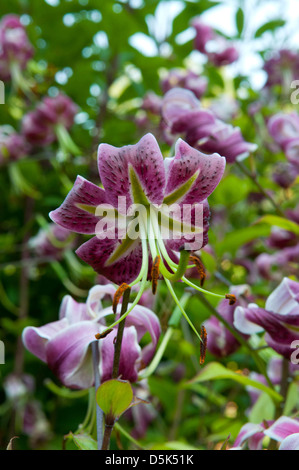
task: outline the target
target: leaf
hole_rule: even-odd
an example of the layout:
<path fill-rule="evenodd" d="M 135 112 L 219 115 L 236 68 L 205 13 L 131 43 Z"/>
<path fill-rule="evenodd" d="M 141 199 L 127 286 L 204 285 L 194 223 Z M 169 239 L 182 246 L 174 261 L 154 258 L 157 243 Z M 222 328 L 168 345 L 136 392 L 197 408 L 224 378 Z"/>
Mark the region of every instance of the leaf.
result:
<path fill-rule="evenodd" d="M 72 439 L 77 447 L 81 450 L 98 450 L 97 443 L 91 436 L 85 433 L 80 434 L 82 433 L 76 434 L 70 433 L 64 438 L 67 438 Z"/>
<path fill-rule="evenodd" d="M 299 235 L 299 225 L 296 223 L 292 221 L 285 218 L 273 215 L 266 215 L 259 219 L 260 220 L 256 223 L 265 223 L 270 225 L 271 226 L 275 226 L 294 233 L 294 234 Z"/>
<path fill-rule="evenodd" d="M 257 30 L 255 34 L 255 38 L 259 38 L 260 37 L 267 31 L 273 31 L 276 29 L 285 25 L 285 20 L 279 19 L 275 20 L 273 20 L 268 22 L 262 26 Z"/>
<path fill-rule="evenodd" d="M 278 393 L 267 386 L 246 376 L 240 374 L 227 369 L 222 365 L 216 362 L 213 362 L 208 365 L 198 374 L 190 381 L 187 383 L 187 387 L 192 384 L 206 381 L 211 380 L 226 379 L 230 379 L 235 381 L 245 386 L 250 386 L 259 389 L 266 393 L 276 401 L 282 401 L 283 397 Z"/>
<path fill-rule="evenodd" d="M 218 255 L 221 256 L 225 253 L 230 253 L 233 257 L 239 247 L 240 247 L 247 243 L 260 237 L 268 237 L 271 231 L 270 227 L 264 224 L 265 225 L 258 225 L 250 226 L 246 228 L 235 230 L 227 234 L 221 242 L 217 243 L 217 247 L 216 247 Z"/>
<path fill-rule="evenodd" d="M 284 408 L 283 413 L 284 416 L 290 416 L 290 415 L 296 407 L 297 406 L 298 398 L 298 385 L 296 382 L 292 382 L 289 387 L 288 390 Z"/>
<path fill-rule="evenodd" d="M 236 24 L 239 35 L 239 37 L 240 37 L 243 31 L 244 25 L 244 13 L 242 9 L 240 8 L 238 8 L 236 15 Z"/>
<path fill-rule="evenodd" d="M 118 419 L 120 415 L 124 413 L 131 405 L 133 398 L 133 391 L 131 386 L 129 382 L 113 379 L 103 383 L 98 389 L 96 393 L 96 400 L 99 406 L 102 410 L 106 416 L 108 415 L 114 418 L 114 420 Z"/>
<path fill-rule="evenodd" d="M 157 444 L 152 447 L 151 446 L 151 450 L 192 450 L 194 451 L 199 449 L 195 447 L 180 441 L 169 441 L 171 442 L 166 442 L 161 444 Z"/>
<path fill-rule="evenodd" d="M 267 393 L 262 393 L 258 398 L 251 410 L 249 417 L 249 422 L 257 424 L 261 423 L 264 420 L 270 420 L 274 419 L 275 413 L 275 405 L 272 400 Z"/>

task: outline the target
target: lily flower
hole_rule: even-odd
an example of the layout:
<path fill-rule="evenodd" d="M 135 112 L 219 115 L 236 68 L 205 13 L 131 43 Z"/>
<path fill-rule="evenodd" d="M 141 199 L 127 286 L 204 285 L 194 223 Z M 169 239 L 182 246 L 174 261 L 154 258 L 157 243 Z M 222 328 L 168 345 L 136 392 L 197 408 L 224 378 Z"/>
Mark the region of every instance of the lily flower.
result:
<path fill-rule="evenodd" d="M 275 421 L 265 421 L 260 424 L 246 423 L 241 429 L 237 437 L 233 446 L 230 450 L 243 450 L 247 443 L 249 450 L 262 450 L 264 438 L 267 436 L 273 440 L 279 442 L 279 450 L 299 450 L 299 420 L 283 416 L 282 416 Z"/>
<path fill-rule="evenodd" d="M 174 136 L 179 134 L 184 136 L 189 145 L 201 151 L 208 153 L 216 152 L 225 157 L 228 163 L 233 163 L 237 160 L 242 160 L 257 149 L 256 144 L 246 142 L 243 137 L 240 128 L 228 124 L 217 118 L 216 114 L 209 109 L 203 108 L 200 102 L 191 91 L 180 88 L 173 88 L 164 95 L 161 110 L 163 120 L 169 128 L 170 133 Z"/>
<path fill-rule="evenodd" d="M 95 335 L 101 334 L 106 328 L 105 317 L 113 313 L 111 307 L 103 308 L 101 300 L 107 294 L 113 297 L 116 290 L 112 284 L 102 286 L 98 285 L 91 289 L 86 303 L 78 303 L 70 296 L 65 296 L 62 301 L 59 313 L 59 320 L 52 322 L 40 327 L 34 327 L 30 326 L 25 328 L 22 335 L 24 345 L 28 350 L 48 365 L 51 370 L 66 387 L 77 389 L 85 389 L 94 386 L 94 376 L 91 350 L 89 346 L 95 339 Z M 134 382 L 138 381 L 138 372 L 150 362 L 154 354 L 160 334 L 160 324 L 156 315 L 150 310 L 142 306 L 136 306 L 127 318 L 125 326 L 120 359 L 119 372 L 122 379 Z M 99 370 L 101 382 L 111 379 L 114 353 L 114 339 L 118 330 L 114 329 L 109 335 L 97 342 L 99 349 Z M 151 342 L 141 348 L 139 343 L 147 331 L 150 335 Z M 122 306 L 118 305 L 118 314 Z"/>
<path fill-rule="evenodd" d="M 34 50 L 29 40 L 24 27 L 20 21 L 20 18 L 16 15 L 10 14 L 3 17 L 0 23 L 0 79 L 6 81 L 12 79 L 14 85 L 20 86 L 22 90 L 26 88 L 25 78 L 22 75 L 22 71 L 26 69 L 28 61 L 33 57 Z"/>
<path fill-rule="evenodd" d="M 80 152 L 72 140 L 68 132 L 74 122 L 74 118 L 78 109 L 74 102 L 67 96 L 61 93 L 54 97 L 46 97 L 39 103 L 35 109 L 24 116 L 22 123 L 22 133 L 30 144 L 36 146 L 45 146 L 57 140 L 59 141 L 61 148 L 76 155 Z"/>
<path fill-rule="evenodd" d="M 175 147 L 175 157 L 163 159 L 157 142 L 152 134 L 147 134 L 137 144 L 118 148 L 105 144 L 100 145 L 98 151 L 98 167 L 103 189 L 78 176 L 74 186 L 61 206 L 50 214 L 50 219 L 69 230 L 85 234 L 96 235 L 80 247 L 76 252 L 81 259 L 91 265 L 95 271 L 116 284 L 133 286 L 140 283 L 140 288 L 133 305 L 138 302 L 146 287 L 148 278 L 152 280 L 155 285 L 161 273 L 177 303 L 177 299 L 170 283 L 182 279 L 186 282 L 184 275 L 187 268 L 195 265 L 188 265 L 190 252 L 196 251 L 207 244 L 209 209 L 207 198 L 214 190 L 220 181 L 225 168 L 225 159 L 218 154 L 208 155 L 203 154 L 179 139 Z"/>
<path fill-rule="evenodd" d="M 266 302 L 265 308 L 261 308 L 254 304 L 250 304 L 246 307 L 238 306 L 235 311 L 234 318 L 234 325 L 236 329 L 245 334 L 254 334 L 266 331 L 265 339 L 268 345 L 277 352 L 289 360 L 293 351 L 292 346 L 293 341 L 299 340 L 299 283 L 285 277 L 278 287 L 271 293 Z"/>

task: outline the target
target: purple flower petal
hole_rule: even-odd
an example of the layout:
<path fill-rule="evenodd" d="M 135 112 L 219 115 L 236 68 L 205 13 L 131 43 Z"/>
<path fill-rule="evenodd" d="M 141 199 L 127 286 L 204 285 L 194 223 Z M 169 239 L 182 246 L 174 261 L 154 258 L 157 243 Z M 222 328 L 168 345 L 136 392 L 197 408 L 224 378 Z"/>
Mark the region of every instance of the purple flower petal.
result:
<path fill-rule="evenodd" d="M 299 423 L 297 420 L 284 416 L 282 416 L 276 421 L 267 429 L 265 430 L 265 434 L 271 438 L 277 441 L 281 441 L 283 440 L 290 435 L 297 433 L 299 433 Z"/>
<path fill-rule="evenodd" d="M 299 316 L 299 283 L 286 278 L 285 277 L 278 287 L 271 293 L 266 302 L 265 308 L 270 311 L 278 313 L 286 316 L 294 314 Z"/>
<path fill-rule="evenodd" d="M 66 386 L 72 388 L 88 388 L 93 385 L 94 379 L 91 352 L 89 346 L 95 339 L 95 335 L 100 332 L 100 327 L 96 322 L 90 321 L 83 321 L 72 325 L 56 334 L 54 338 L 49 341 L 46 348 L 47 363 L 52 371 L 60 380 Z"/>
<path fill-rule="evenodd" d="M 141 354 L 141 349 L 138 343 L 136 328 L 132 327 L 125 327 L 122 343 L 119 365 L 119 376 L 124 380 L 128 380 L 131 382 L 136 382 L 138 378 L 138 364 L 137 362 Z M 99 342 L 100 348 L 100 373 L 102 382 L 111 379 L 112 375 L 114 352 L 114 339 L 118 330 L 114 330 L 115 332 L 110 333 L 108 336 Z"/>
<path fill-rule="evenodd" d="M 142 249 L 140 240 L 133 241 L 117 260 L 111 264 L 107 263 L 109 259 L 121 245 L 120 241 L 116 239 L 108 239 L 100 240 L 94 237 L 92 239 L 80 246 L 76 253 L 81 259 L 93 267 L 96 272 L 103 275 L 108 279 L 116 284 L 120 284 L 124 282 L 129 283 L 136 279 L 141 269 L 142 259 Z"/>
<path fill-rule="evenodd" d="M 168 172 L 168 176 L 165 194 L 168 197 L 177 191 L 179 198 L 176 202 L 183 204 L 190 204 L 199 203 L 205 200 L 212 193 L 219 183 L 223 175 L 225 168 L 225 159 L 218 154 L 206 155 L 191 147 L 180 138 L 176 143 L 175 156 L 170 165 Z M 183 187 L 195 174 L 198 174 L 189 188 L 184 191 Z M 182 194 L 178 191 L 182 189 Z"/>
<path fill-rule="evenodd" d="M 45 325 L 41 327 L 26 327 L 22 334 L 22 338 L 24 345 L 29 351 L 40 359 L 44 362 L 48 361 L 47 360 L 46 355 L 46 351 L 47 343 L 62 329 L 68 327 L 68 322 L 65 318 Z"/>
<path fill-rule="evenodd" d="M 287 451 L 294 450 L 299 450 L 299 433 L 297 433 L 292 435 L 291 435 L 284 439 L 281 444 L 279 448 L 279 450 L 289 450 Z"/>
<path fill-rule="evenodd" d="M 100 144 L 98 151 L 98 164 L 100 176 L 106 192 L 108 201 L 117 208 L 119 202 L 118 197 L 126 197 L 127 210 L 131 204 L 140 202 L 142 201 L 133 201 L 132 187 L 130 179 L 130 167 L 134 170 L 145 195 L 149 202 L 160 205 L 163 200 L 165 181 L 165 176 L 163 158 L 157 142 L 155 138 L 152 134 L 147 134 L 135 145 L 129 145 L 121 148 L 117 148 L 107 144 Z"/>
<path fill-rule="evenodd" d="M 96 225 L 100 219 L 94 215 L 97 206 L 106 203 L 106 195 L 104 190 L 78 175 L 73 187 L 60 207 L 49 214 L 50 218 L 55 222 L 63 227 L 75 232 L 85 234 L 94 234 Z"/>

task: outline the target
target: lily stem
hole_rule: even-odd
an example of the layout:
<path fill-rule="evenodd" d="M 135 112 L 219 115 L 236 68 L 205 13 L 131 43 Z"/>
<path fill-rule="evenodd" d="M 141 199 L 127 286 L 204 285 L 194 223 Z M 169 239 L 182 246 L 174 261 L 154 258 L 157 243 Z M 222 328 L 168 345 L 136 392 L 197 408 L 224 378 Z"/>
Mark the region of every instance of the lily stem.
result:
<path fill-rule="evenodd" d="M 93 367 L 94 371 L 95 383 L 95 391 L 96 393 L 100 385 L 99 364 L 99 350 L 98 341 L 94 341 L 91 345 L 92 351 Z M 99 451 L 102 447 L 103 435 L 103 413 L 101 409 L 97 403 L 96 406 L 96 424 L 97 438 L 98 449 Z"/>
<path fill-rule="evenodd" d="M 123 318 L 125 319 L 121 321 L 118 326 L 118 330 L 116 338 L 114 354 L 113 369 L 112 374 L 112 378 L 115 379 L 118 377 L 119 373 L 119 364 L 120 360 L 121 348 L 123 336 L 125 325 L 126 318 Z M 122 306 L 120 316 L 127 312 L 130 297 L 131 289 L 129 288 L 124 292 Z"/>

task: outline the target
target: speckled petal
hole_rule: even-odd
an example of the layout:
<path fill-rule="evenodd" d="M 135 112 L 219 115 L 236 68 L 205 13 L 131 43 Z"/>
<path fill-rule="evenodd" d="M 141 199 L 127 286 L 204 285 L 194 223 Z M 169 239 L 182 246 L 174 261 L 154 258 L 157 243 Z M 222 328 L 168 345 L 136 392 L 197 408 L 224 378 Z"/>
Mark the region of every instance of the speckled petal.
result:
<path fill-rule="evenodd" d="M 94 234 L 96 225 L 99 220 L 99 218 L 94 215 L 97 206 L 106 203 L 106 195 L 104 190 L 78 175 L 73 187 L 60 207 L 49 214 L 50 218 L 57 224 L 74 232 L 85 234 Z"/>
<path fill-rule="evenodd" d="M 165 174 L 163 160 L 158 144 L 155 138 L 152 134 L 147 134 L 135 145 L 130 145 L 119 148 L 106 144 L 100 144 L 98 151 L 98 164 L 100 176 L 107 195 L 107 200 L 113 204 L 117 209 L 118 205 L 118 197 L 126 197 L 127 209 L 133 202 L 137 203 L 142 201 L 133 200 L 132 184 L 130 178 L 130 168 L 132 168 L 148 201 L 155 204 L 161 204 L 163 200 L 165 181 Z"/>

